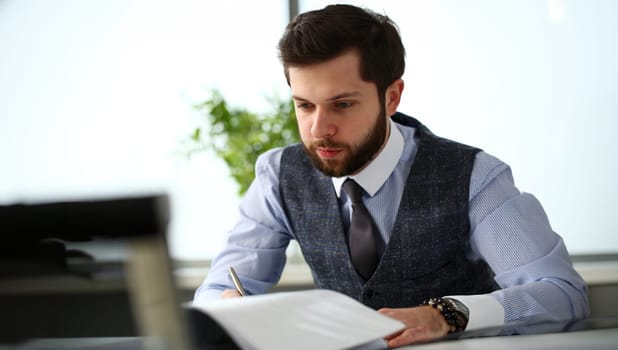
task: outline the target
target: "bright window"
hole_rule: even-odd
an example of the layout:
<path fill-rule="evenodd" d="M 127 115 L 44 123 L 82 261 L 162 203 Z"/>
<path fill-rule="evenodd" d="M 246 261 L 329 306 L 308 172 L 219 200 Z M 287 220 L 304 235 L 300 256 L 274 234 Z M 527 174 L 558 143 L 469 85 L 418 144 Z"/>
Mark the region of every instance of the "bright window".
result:
<path fill-rule="evenodd" d="M 9 0 L 0 2 L 0 139 L 2 143 L 0 150 L 0 202 L 35 201 L 96 196 L 109 196 L 156 191 L 170 192 L 173 206 L 170 245 L 173 256 L 184 259 L 201 259 L 210 257 L 219 250 L 225 233 L 237 216 L 237 189 L 228 176 L 226 166 L 211 154 L 201 154 L 190 161 L 177 153 L 182 138 L 187 136 L 197 124 L 199 116 L 192 106 L 207 97 L 209 88 L 218 88 L 232 104 L 259 110 L 268 108 L 265 97 L 276 93 L 287 94 L 287 87 L 276 54 L 276 44 L 288 18 L 287 1 L 221 1 L 71 0 Z"/>
<path fill-rule="evenodd" d="M 418 118 L 438 135 L 480 147 L 511 165 L 516 184 L 521 191 L 534 194 L 543 204 L 554 230 L 562 235 L 571 254 L 618 253 L 618 222 L 615 217 L 618 188 L 615 177 L 618 172 L 618 142 L 615 134 L 618 130 L 618 3 L 612 0 L 534 0 L 412 1 L 376 0 L 372 1 L 346 1 L 388 14 L 399 26 L 407 53 L 404 96 L 399 110 Z M 303 0 L 300 11 L 322 8 L 328 1 Z"/>

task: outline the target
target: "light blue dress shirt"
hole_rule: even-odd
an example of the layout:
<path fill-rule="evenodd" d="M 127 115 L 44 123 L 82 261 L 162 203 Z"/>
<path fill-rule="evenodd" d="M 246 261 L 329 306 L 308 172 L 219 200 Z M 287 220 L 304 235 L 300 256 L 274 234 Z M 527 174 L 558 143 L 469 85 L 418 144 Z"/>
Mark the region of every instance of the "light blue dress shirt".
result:
<path fill-rule="evenodd" d="M 568 253 L 560 236 L 553 232 L 542 206 L 533 195 L 521 192 L 515 187 L 510 169 L 507 164 L 484 152 L 479 152 L 476 157 L 470 181 L 469 213 L 471 228 L 469 258 L 485 260 L 495 273 L 495 279 L 502 289 L 487 295 L 455 296 L 470 308 L 470 319 L 467 330 L 500 325 L 509 322 L 527 322 L 560 321 L 585 318 L 589 313 L 586 284 L 573 268 Z M 221 290 L 234 288 L 227 271 L 229 266 L 234 266 L 246 290 L 251 294 L 264 293 L 278 282 L 286 261 L 286 247 L 294 236 L 281 204 L 279 189 L 279 166 L 282 149 L 274 149 L 263 154 L 256 163 L 256 177 L 240 204 L 240 219 L 228 234 L 225 248 L 214 260 L 205 282 L 196 290 L 194 302 L 220 297 Z M 384 148 L 375 160 L 355 178 L 369 193 L 364 200 L 384 239 L 388 242 L 406 180 L 417 149 L 414 137 L 415 129 L 391 122 L 390 135 Z M 349 225 L 350 204 L 344 193 L 340 195 L 341 212 L 344 225 Z M 340 194 L 340 186 L 344 179 L 332 179 L 336 192 Z"/>

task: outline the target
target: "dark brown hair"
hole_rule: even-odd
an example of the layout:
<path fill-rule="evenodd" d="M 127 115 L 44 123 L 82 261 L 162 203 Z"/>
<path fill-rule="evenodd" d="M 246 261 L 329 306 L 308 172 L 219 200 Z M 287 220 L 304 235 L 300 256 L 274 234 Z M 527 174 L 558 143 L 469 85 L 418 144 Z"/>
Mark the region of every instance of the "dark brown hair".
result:
<path fill-rule="evenodd" d="M 355 49 L 360 53 L 361 59 L 360 75 L 363 80 L 375 83 L 381 102 L 388 86 L 403 75 L 405 67 L 405 51 L 396 24 L 386 16 L 375 13 L 370 10 L 348 5 L 329 5 L 323 9 L 302 13 L 289 23 L 278 45 L 280 59 L 283 65 L 286 78 L 289 84 L 288 67 L 293 66 L 303 66 L 323 62 L 334 58 L 348 50 Z"/>

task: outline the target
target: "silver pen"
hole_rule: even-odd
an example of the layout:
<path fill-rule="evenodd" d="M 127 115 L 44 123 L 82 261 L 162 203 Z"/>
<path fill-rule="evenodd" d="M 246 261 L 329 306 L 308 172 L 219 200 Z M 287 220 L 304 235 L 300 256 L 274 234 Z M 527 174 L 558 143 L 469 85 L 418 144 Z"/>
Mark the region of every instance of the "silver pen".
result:
<path fill-rule="evenodd" d="M 229 274 L 234 284 L 236 289 L 239 293 L 242 296 L 246 296 L 246 293 L 242 285 L 240 280 L 233 267 L 229 266 Z"/>

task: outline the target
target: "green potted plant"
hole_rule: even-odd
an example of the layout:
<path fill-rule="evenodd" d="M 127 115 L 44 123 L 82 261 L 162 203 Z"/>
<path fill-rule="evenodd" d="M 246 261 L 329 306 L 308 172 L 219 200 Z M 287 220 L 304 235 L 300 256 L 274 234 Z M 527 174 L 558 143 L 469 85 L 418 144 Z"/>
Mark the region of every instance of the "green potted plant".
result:
<path fill-rule="evenodd" d="M 225 99 L 217 90 L 213 90 L 208 98 L 194 107 L 205 117 L 206 125 L 196 127 L 189 138 L 188 149 L 187 153 L 190 155 L 207 150 L 211 150 L 226 163 L 233 178 L 239 186 L 238 194 L 242 195 L 246 192 L 255 176 L 254 168 L 256 160 L 260 154 L 270 149 L 299 142 L 299 137 L 292 100 L 275 97 L 267 99 L 273 109 L 271 113 L 256 113 L 243 108 L 229 106 Z"/>

